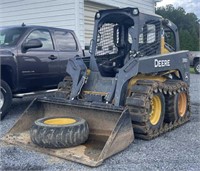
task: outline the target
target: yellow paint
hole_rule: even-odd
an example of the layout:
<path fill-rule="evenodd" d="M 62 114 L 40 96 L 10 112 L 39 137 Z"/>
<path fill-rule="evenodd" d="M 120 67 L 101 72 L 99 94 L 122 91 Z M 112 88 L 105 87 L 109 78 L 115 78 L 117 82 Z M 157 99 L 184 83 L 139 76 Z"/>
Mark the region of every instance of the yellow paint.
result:
<path fill-rule="evenodd" d="M 89 70 L 88 68 L 86 71 L 87 76 L 89 76 L 91 72 L 90 68 Z"/>
<path fill-rule="evenodd" d="M 161 54 L 165 54 L 170 52 L 165 48 L 165 40 L 163 35 L 161 38 Z"/>
<path fill-rule="evenodd" d="M 52 119 L 48 119 L 44 121 L 44 124 L 53 125 L 65 125 L 72 124 L 76 122 L 76 120 L 71 118 L 56 118 Z"/>
<path fill-rule="evenodd" d="M 152 125 L 156 125 L 159 121 L 160 120 L 162 107 L 160 97 L 156 95 L 154 95 L 151 101 L 151 108 L 150 119 L 149 117 L 150 122 Z"/>
<path fill-rule="evenodd" d="M 141 75 L 137 75 L 137 76 L 132 78 L 129 82 L 128 87 L 128 95 L 131 93 L 129 93 L 133 85 L 135 85 L 138 80 L 152 80 L 161 82 L 165 82 L 167 79 L 165 77 L 161 76 L 155 76 L 145 75 L 139 74 Z"/>
<path fill-rule="evenodd" d="M 187 96 L 185 92 L 181 92 L 179 95 L 178 100 L 178 112 L 179 116 L 183 117 L 185 115 L 187 108 Z"/>

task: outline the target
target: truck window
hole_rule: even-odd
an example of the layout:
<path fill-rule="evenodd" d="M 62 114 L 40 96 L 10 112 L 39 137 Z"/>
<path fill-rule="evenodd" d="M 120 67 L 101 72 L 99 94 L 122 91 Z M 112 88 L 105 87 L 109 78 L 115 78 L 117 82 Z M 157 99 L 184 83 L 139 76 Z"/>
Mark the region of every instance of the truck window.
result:
<path fill-rule="evenodd" d="M 27 38 L 26 38 L 25 42 L 27 42 L 32 39 L 38 39 L 42 42 L 43 46 L 41 48 L 37 48 L 37 49 L 42 50 L 52 50 L 54 49 L 52 39 L 50 34 L 49 31 L 45 30 L 34 30 L 34 32 L 33 30 Z"/>
<path fill-rule="evenodd" d="M 0 46 L 15 46 L 23 35 L 25 33 L 26 29 L 24 28 L 0 28 Z"/>
<path fill-rule="evenodd" d="M 76 40 L 75 40 L 73 35 L 69 32 L 61 31 L 56 31 L 55 34 L 56 41 L 58 46 L 58 49 L 61 51 L 77 51 L 77 45 Z"/>

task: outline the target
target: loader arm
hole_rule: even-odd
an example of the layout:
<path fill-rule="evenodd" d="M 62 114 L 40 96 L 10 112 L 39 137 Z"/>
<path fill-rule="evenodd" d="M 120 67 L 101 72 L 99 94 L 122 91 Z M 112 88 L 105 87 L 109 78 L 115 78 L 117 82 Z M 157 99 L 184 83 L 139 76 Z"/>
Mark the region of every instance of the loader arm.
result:
<path fill-rule="evenodd" d="M 84 62 L 83 63 L 83 59 L 79 58 L 72 58 L 71 60 L 70 58 L 67 64 L 67 72 L 70 76 L 72 78 L 73 84 L 71 91 L 70 98 L 70 99 L 74 100 L 73 99 L 79 95 L 82 88 L 87 79 L 87 68 Z"/>

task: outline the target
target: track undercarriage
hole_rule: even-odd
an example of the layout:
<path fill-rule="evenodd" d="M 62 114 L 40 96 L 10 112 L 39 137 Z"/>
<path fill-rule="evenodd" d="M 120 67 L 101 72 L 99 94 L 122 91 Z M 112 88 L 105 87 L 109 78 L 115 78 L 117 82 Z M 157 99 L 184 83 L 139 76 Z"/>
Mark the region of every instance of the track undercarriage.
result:
<path fill-rule="evenodd" d="M 164 133 L 172 130 L 187 122 L 190 116 L 190 102 L 188 88 L 187 84 L 182 81 L 174 80 L 169 80 L 163 83 L 155 81 L 149 80 L 139 80 L 132 88 L 130 95 L 127 99 L 126 104 L 132 117 L 133 128 L 136 138 L 140 138 L 142 139 L 149 140 L 159 136 Z M 151 122 L 151 116 L 150 116 L 152 108 L 152 99 L 154 95 L 159 92 L 164 95 L 165 99 L 165 110 L 164 115 L 161 121 L 161 123 L 154 125 Z M 184 110 L 186 111 L 180 111 L 181 106 L 186 104 L 176 104 L 183 102 L 178 102 L 178 99 L 174 97 L 181 95 L 182 93 L 186 94 L 187 99 L 186 103 L 187 107 Z M 180 112 L 184 112 L 181 115 Z"/>
<path fill-rule="evenodd" d="M 168 132 L 182 125 L 188 121 L 190 117 L 190 102 L 188 86 L 185 82 L 178 80 L 169 80 L 162 82 L 151 80 L 138 80 L 131 88 L 129 92 L 128 91 L 128 96 L 126 100 L 125 108 L 128 108 L 129 112 L 131 116 L 133 129 L 135 137 L 141 139 L 150 140 L 159 136 L 164 133 Z M 153 97 L 157 94 L 162 94 L 164 97 L 164 105 L 164 109 L 162 115 L 157 121 L 153 121 L 152 116 L 152 110 L 153 103 L 152 105 Z M 66 98 L 70 96 L 71 90 L 72 81 L 70 77 L 65 77 L 64 81 L 59 85 L 59 90 L 56 96 L 62 98 Z M 185 101 L 180 101 L 180 96 L 185 93 Z M 182 109 L 183 105 L 186 105 L 186 108 Z M 157 108 L 156 104 L 154 104 L 154 108 Z"/>

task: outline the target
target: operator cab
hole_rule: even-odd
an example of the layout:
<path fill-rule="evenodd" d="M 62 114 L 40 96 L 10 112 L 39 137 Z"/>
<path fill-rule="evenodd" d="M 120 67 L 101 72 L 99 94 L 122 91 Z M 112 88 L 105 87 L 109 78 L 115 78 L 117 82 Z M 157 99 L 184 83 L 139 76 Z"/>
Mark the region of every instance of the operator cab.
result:
<path fill-rule="evenodd" d="M 90 49 L 91 53 L 91 59 L 90 66 L 91 70 L 97 68 L 103 77 L 114 77 L 122 67 L 126 65 L 130 59 L 145 56 L 149 56 L 153 55 L 160 54 L 161 50 L 160 42 L 161 40 L 161 17 L 156 15 L 151 15 L 140 13 L 137 8 L 124 8 L 124 10 L 112 9 L 113 10 L 100 11 L 96 13 L 95 20 L 95 26 L 92 44 Z M 93 65 L 97 65 L 97 67 L 93 67 Z"/>

